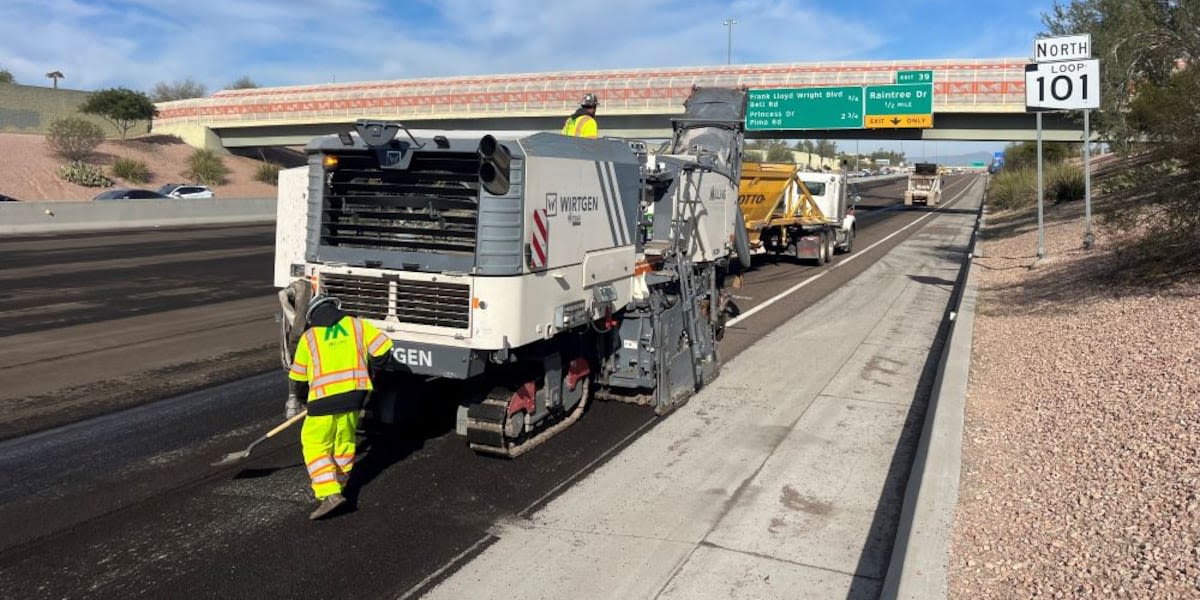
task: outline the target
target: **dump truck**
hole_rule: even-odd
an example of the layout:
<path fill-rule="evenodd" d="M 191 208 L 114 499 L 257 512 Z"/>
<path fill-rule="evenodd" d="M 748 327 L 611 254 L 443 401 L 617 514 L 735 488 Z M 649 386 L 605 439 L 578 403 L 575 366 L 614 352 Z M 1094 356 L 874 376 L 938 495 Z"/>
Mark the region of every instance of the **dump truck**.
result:
<path fill-rule="evenodd" d="M 419 137 L 396 121 L 358 120 L 352 131 L 317 138 L 307 145 L 308 166 L 280 173 L 275 283 L 280 289 L 280 359 L 288 365 L 302 329 L 304 308 L 314 293 L 338 297 L 343 311 L 371 322 L 393 341 L 392 357 L 368 401 L 370 423 L 398 423 L 407 403 L 456 402 L 456 430 L 476 452 L 511 457 L 521 455 L 580 418 L 592 398 L 651 405 L 658 414 L 667 414 L 719 374 L 718 342 L 735 307 L 721 285 L 734 259 L 749 267 L 745 229 L 737 206 L 746 90 L 698 87 L 684 103 L 684 115 L 672 120 L 673 136 L 665 151 L 651 156 L 642 142 L 611 138 L 587 139 L 545 132 L 511 138 L 449 130 Z M 432 391 L 435 382 L 450 380 L 461 393 L 451 397 Z"/>
<path fill-rule="evenodd" d="M 803 173 L 797 165 L 789 163 L 746 162 L 743 166 L 739 190 L 738 203 L 743 215 L 752 254 L 788 255 L 820 265 L 829 262 L 836 252 L 852 252 L 856 229 L 853 206 L 858 198 L 850 194 L 847 176 L 838 172 Z"/>
<path fill-rule="evenodd" d="M 936 206 L 940 203 L 942 181 L 941 171 L 936 163 L 916 163 L 909 176 L 907 189 L 904 196 L 904 206 Z"/>

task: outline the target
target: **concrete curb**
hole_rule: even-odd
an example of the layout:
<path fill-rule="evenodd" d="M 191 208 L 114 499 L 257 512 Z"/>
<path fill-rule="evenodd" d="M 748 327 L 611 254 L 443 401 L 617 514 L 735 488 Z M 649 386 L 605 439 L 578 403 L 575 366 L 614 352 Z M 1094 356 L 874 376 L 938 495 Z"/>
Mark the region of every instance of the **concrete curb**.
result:
<path fill-rule="evenodd" d="M 974 317 L 977 297 L 976 269 L 973 263 L 983 222 L 983 207 L 986 202 L 986 190 L 970 243 L 971 251 L 966 258 L 960 277 L 962 285 L 957 304 L 949 309 L 953 323 L 939 362 L 938 371 L 906 490 L 892 555 L 881 593 L 883 599 L 927 600 L 948 597 L 948 560 L 959 487 L 964 411 L 970 371 Z"/>
<path fill-rule="evenodd" d="M 20 235 L 175 226 L 267 222 L 273 222 L 276 217 L 276 198 L 248 198 L 240 199 L 131 200 L 88 202 L 40 202 L 0 203 L 0 235 Z"/>

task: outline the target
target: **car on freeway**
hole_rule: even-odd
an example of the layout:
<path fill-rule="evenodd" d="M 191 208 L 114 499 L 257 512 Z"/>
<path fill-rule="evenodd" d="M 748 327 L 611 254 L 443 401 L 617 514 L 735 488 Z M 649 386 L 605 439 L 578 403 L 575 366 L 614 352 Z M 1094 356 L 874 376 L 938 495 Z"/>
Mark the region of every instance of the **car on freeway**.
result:
<path fill-rule="evenodd" d="M 127 189 L 120 188 L 103 191 L 92 199 L 95 200 L 109 200 L 132 199 L 165 199 L 169 197 L 152 190 L 142 189 Z"/>
<path fill-rule="evenodd" d="M 213 198 L 214 194 L 212 190 L 206 186 L 198 184 L 187 184 L 169 183 L 162 186 L 158 189 L 158 193 L 162 194 L 169 197 L 190 199 L 195 198 Z"/>

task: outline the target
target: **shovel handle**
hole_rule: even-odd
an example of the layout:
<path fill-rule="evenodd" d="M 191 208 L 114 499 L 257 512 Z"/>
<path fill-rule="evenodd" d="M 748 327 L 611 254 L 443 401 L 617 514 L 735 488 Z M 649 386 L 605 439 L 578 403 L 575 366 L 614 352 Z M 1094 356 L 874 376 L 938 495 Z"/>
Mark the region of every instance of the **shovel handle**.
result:
<path fill-rule="evenodd" d="M 307 413 L 307 410 L 302 410 L 297 414 L 274 428 L 264 436 L 264 440 L 272 437 L 305 417 Z"/>

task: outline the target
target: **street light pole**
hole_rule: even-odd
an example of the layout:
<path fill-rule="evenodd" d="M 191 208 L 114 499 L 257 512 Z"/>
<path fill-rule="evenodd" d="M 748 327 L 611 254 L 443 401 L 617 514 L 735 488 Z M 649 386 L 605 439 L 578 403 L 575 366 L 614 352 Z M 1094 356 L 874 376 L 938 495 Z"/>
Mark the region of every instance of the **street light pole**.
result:
<path fill-rule="evenodd" d="M 732 27 L 738 23 L 734 18 L 728 18 L 723 21 L 723 25 L 727 28 L 728 35 L 727 48 L 727 64 L 731 64 L 732 31 Z"/>

